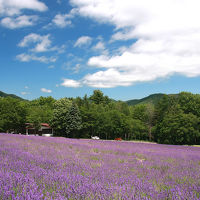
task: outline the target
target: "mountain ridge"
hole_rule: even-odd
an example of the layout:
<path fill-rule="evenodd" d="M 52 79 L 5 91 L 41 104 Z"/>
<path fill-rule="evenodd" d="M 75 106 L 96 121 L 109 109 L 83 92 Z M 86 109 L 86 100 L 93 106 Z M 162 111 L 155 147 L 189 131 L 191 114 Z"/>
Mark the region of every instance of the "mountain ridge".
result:
<path fill-rule="evenodd" d="M 126 101 L 126 102 L 129 106 L 133 106 L 139 104 L 150 103 L 155 104 L 166 94 L 162 93 L 154 93 L 156 94 L 152 94 L 146 97 L 139 99 L 134 99 Z"/>
<path fill-rule="evenodd" d="M 8 94 L 4 92 L 0 91 L 0 97 L 10 97 L 21 100 L 26 100 L 14 94 Z"/>
<path fill-rule="evenodd" d="M 125 101 L 123 101 L 129 105 L 129 106 L 133 106 L 138 104 L 142 104 L 149 103 L 155 104 L 166 94 L 162 93 L 155 93 L 140 99 L 133 99 Z M 8 94 L 4 92 L 0 91 L 0 97 L 10 97 L 21 100 L 26 100 L 14 94 Z"/>

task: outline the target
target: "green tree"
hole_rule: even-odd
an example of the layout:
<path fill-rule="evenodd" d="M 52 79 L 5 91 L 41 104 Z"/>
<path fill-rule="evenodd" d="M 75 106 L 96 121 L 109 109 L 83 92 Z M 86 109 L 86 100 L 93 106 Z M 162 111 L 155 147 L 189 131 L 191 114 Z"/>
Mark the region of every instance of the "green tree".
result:
<path fill-rule="evenodd" d="M 187 114 L 185 114 L 181 111 L 175 114 L 173 113 L 169 113 L 165 115 L 162 121 L 158 124 L 157 125 L 157 130 L 156 128 L 157 134 L 157 140 L 159 143 L 174 144 L 189 144 L 189 145 L 197 143 L 197 141 L 199 141 L 200 134 L 199 130 L 200 132 L 199 118 L 191 113 Z"/>
<path fill-rule="evenodd" d="M 0 98 L 0 127 L 1 131 L 8 132 L 12 131 L 17 132 L 22 132 L 25 126 L 27 112 L 26 108 L 22 102 L 20 100 L 9 97 L 5 97 L 7 98 Z"/>
<path fill-rule="evenodd" d="M 52 97 L 51 96 L 45 97 L 41 97 L 43 96 L 39 97 L 39 98 L 34 100 L 30 102 L 32 104 L 30 105 L 41 106 L 45 106 L 53 109 L 53 106 L 56 100 Z"/>
<path fill-rule="evenodd" d="M 45 111 L 46 110 L 44 110 L 39 106 L 31 106 L 30 108 L 29 106 L 27 118 L 26 122 L 31 123 L 33 126 L 35 130 L 35 134 L 37 134 L 38 131 L 41 127 L 41 123 L 46 123 L 44 122 L 48 123 L 47 122 L 46 120 L 45 122 L 46 116 L 44 118 Z"/>
<path fill-rule="evenodd" d="M 107 97 L 109 96 L 104 96 L 103 92 L 99 90 L 94 90 L 92 95 L 91 95 L 89 99 L 94 103 L 97 104 L 105 104 L 105 105 L 110 103 L 112 101 Z"/>
<path fill-rule="evenodd" d="M 148 134 L 148 140 L 151 141 L 153 139 L 152 130 L 154 124 L 155 112 L 154 105 L 150 103 L 146 104 L 139 104 L 133 107 L 132 113 L 133 119 L 140 120 L 146 127 L 146 131 Z M 139 125 L 138 127 L 140 127 Z"/>
<path fill-rule="evenodd" d="M 118 102 L 114 102 L 115 108 L 116 109 L 122 113 L 127 116 L 130 115 L 130 111 L 129 107 L 127 103 L 120 101 L 116 101 Z"/>
<path fill-rule="evenodd" d="M 67 123 L 68 117 L 68 113 L 70 106 L 71 108 L 72 102 L 72 101 L 66 98 L 64 98 L 57 100 L 54 104 L 53 115 L 50 125 L 54 128 L 55 134 L 55 135 L 60 136 L 66 136 L 67 133 L 66 128 L 68 124 Z"/>
<path fill-rule="evenodd" d="M 41 126 L 41 123 L 50 123 L 52 119 L 53 113 L 53 104 L 55 103 L 55 99 L 54 99 L 51 97 L 41 97 L 39 98 L 29 102 L 26 102 L 26 105 L 28 113 L 26 121 L 27 122 L 32 124 L 35 130 L 35 133 L 37 133 Z"/>
<path fill-rule="evenodd" d="M 88 105 L 84 106 L 80 108 L 80 113 L 82 120 L 82 127 L 80 131 L 80 137 L 87 138 L 89 138 L 94 135 L 96 130 L 95 129 L 95 124 L 97 120 L 97 114 L 96 110 L 93 109 L 88 107 Z"/>
<path fill-rule="evenodd" d="M 156 106 L 156 119 L 157 117 L 156 125 L 154 128 L 154 136 L 156 141 L 160 143 L 175 144 L 196 144 L 199 140 L 199 127 L 200 123 L 199 122 L 200 96 L 185 92 L 183 92 L 177 95 L 165 95 L 161 100 Z"/>
<path fill-rule="evenodd" d="M 168 113 L 175 113 L 178 111 L 176 110 L 180 108 L 180 105 L 178 103 L 178 95 L 164 95 L 161 99 L 155 106 L 155 117 L 156 123 L 158 123 L 163 120 L 164 116 Z"/>
<path fill-rule="evenodd" d="M 104 111 L 106 110 L 101 110 L 100 112 L 96 112 L 96 121 L 94 121 L 94 127 L 93 136 L 97 135 L 98 136 L 102 139 L 113 139 L 112 127 L 113 125 L 111 121 L 110 122 L 110 117 L 109 112 Z"/>
<path fill-rule="evenodd" d="M 125 127 L 127 124 L 125 119 L 125 115 L 117 110 L 109 110 L 101 114 L 99 112 L 99 119 L 101 119 L 97 121 L 99 121 L 98 126 L 97 128 L 101 130 L 101 135 L 104 135 L 104 138 L 107 139 L 114 139 L 120 137 L 124 139 L 125 139 L 126 135 L 125 134 Z M 99 128 L 100 126 L 101 128 L 101 129 Z"/>
<path fill-rule="evenodd" d="M 178 96 L 178 102 L 180 105 L 180 106 L 184 113 L 189 114 L 187 113 L 192 113 L 197 116 L 200 117 L 200 95 L 198 94 L 194 94 L 187 92 L 181 92 Z"/>
<path fill-rule="evenodd" d="M 76 138 L 74 137 L 79 137 L 79 133 L 78 132 L 81 128 L 81 124 L 82 122 L 79 109 L 77 105 L 73 102 L 72 103 L 71 107 L 70 107 L 66 117 L 66 136 L 69 137 Z"/>
<path fill-rule="evenodd" d="M 153 137 L 152 132 L 153 124 L 154 126 L 155 111 L 153 104 L 146 104 L 146 110 L 145 115 L 146 113 L 145 122 L 145 123 L 147 127 L 148 131 L 149 141 L 152 141 L 153 138 L 151 137 Z"/>
<path fill-rule="evenodd" d="M 149 139 L 147 129 L 144 123 L 140 120 L 136 119 L 132 119 L 131 122 L 131 133 L 129 137 L 129 139 L 134 140 L 147 140 Z"/>

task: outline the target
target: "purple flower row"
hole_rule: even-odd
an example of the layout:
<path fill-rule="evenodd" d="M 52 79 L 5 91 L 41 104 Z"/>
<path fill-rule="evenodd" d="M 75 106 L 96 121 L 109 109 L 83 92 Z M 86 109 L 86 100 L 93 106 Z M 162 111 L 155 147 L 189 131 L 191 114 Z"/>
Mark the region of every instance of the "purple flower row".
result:
<path fill-rule="evenodd" d="M 54 199 L 62 200 L 67 199 L 90 200 L 94 199 L 101 200 L 109 200 L 113 199 L 120 200 L 160 200 L 181 199 L 195 200 L 200 199 L 200 147 L 194 147 L 165 145 L 110 141 L 84 140 L 60 138 L 48 138 L 31 136 L 0 134 L 0 199 L 5 200 L 9 199 L 16 200 L 23 200 Z"/>

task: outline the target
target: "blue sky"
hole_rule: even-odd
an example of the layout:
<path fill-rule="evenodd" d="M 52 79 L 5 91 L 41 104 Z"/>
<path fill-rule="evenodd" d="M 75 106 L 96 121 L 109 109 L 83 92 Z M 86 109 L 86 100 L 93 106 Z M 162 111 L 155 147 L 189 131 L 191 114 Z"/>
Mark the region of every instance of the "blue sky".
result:
<path fill-rule="evenodd" d="M 154 93 L 178 93 L 182 91 L 188 91 L 199 94 L 200 77 L 200 44 L 199 1 L 193 0 L 186 0 L 182 1 L 176 0 L 130 0 L 58 0 L 0 0 L 0 90 L 7 93 L 12 93 L 29 100 L 44 96 L 52 96 L 57 99 L 64 97 L 82 97 L 86 94 L 91 95 L 94 89 L 100 89 L 106 95 L 117 100 L 126 100 L 144 97 Z"/>

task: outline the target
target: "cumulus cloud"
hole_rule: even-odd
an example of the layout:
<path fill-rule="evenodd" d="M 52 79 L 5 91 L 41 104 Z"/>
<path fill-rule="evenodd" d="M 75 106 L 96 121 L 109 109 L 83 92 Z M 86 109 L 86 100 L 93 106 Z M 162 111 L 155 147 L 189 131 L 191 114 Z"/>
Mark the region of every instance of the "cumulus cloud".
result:
<path fill-rule="evenodd" d="M 63 28 L 69 25 L 71 25 L 71 20 L 68 19 L 71 18 L 71 15 L 67 14 L 62 14 L 64 15 L 60 14 L 57 14 L 52 21 L 53 24 L 60 28 Z"/>
<path fill-rule="evenodd" d="M 61 86 L 67 87 L 71 87 L 76 88 L 81 87 L 81 82 L 79 81 L 74 80 L 70 79 L 63 79 L 63 83 L 61 83 Z"/>
<path fill-rule="evenodd" d="M 97 73 L 93 74 L 89 74 L 85 76 L 83 80 L 83 84 L 87 85 L 91 87 L 102 88 L 110 88 L 118 86 L 129 86 L 131 85 L 132 77 L 127 73 L 121 73 L 118 71 L 114 69 L 109 69 L 105 71 L 98 71 Z"/>
<path fill-rule="evenodd" d="M 40 56 L 32 55 L 31 53 L 31 55 L 23 53 L 21 54 L 20 54 L 16 56 L 17 60 L 18 60 L 22 62 L 38 61 L 44 63 L 51 63 L 56 62 L 57 58 L 52 56 L 53 57 Z"/>
<path fill-rule="evenodd" d="M 22 41 L 17 45 L 20 47 L 26 47 L 30 45 L 31 44 L 36 44 L 34 48 L 32 49 L 31 50 L 31 51 L 38 52 L 45 52 L 51 50 L 51 45 L 50 34 L 49 34 L 42 36 L 38 34 L 32 33 L 24 37 Z"/>
<path fill-rule="evenodd" d="M 63 44 L 62 46 L 58 47 L 59 46 L 54 46 L 52 47 L 51 35 L 49 34 L 45 35 L 41 35 L 33 33 L 31 33 L 23 38 L 18 45 L 20 47 L 28 47 L 32 45 L 34 46 L 30 51 L 37 53 L 45 52 L 50 51 L 55 51 L 60 54 L 60 53 L 64 53 L 66 48 L 66 45 Z"/>
<path fill-rule="evenodd" d="M 196 0 L 161 0 L 123 0 L 125 1 L 117 0 L 104 1 L 98 0 L 72 0 L 70 1 L 75 8 L 77 13 L 82 16 L 94 19 L 101 23 L 108 23 L 115 26 L 115 31 L 111 38 L 114 43 L 117 40 L 137 40 L 129 47 L 123 48 L 119 46 L 118 54 L 108 56 L 102 55 L 91 57 L 88 61 L 88 65 L 96 68 L 102 68 L 97 72 L 83 77 L 83 83 L 93 87 L 105 87 L 126 86 L 131 85 L 137 82 L 151 81 L 161 77 L 166 77 L 175 74 L 181 74 L 190 77 L 200 76 L 200 60 L 199 56 L 200 50 L 200 25 L 199 21 L 200 15 L 199 9 L 200 5 L 200 1 Z"/>
<path fill-rule="evenodd" d="M 52 90 L 44 88 L 41 88 L 41 91 L 45 93 L 52 93 Z"/>
<path fill-rule="evenodd" d="M 32 26 L 36 24 L 34 23 L 38 20 L 38 16 L 31 16 L 24 15 L 20 16 L 15 18 L 16 17 L 6 17 L 1 20 L 1 25 L 10 29 L 22 28 L 23 27 Z"/>
<path fill-rule="evenodd" d="M 75 17 L 75 13 L 76 14 L 74 10 L 73 9 L 68 13 L 64 14 L 60 14 L 60 13 L 55 15 L 55 17 L 53 18 L 51 22 L 43 27 L 44 29 L 55 28 L 55 27 L 58 28 L 65 28 L 66 26 L 70 26 L 72 23 L 71 19 Z"/>
<path fill-rule="evenodd" d="M 47 10 L 48 8 L 43 2 L 36 0 L 0 0 L 0 14 L 2 15 L 6 15 L 10 16 L 14 15 L 18 15 L 20 14 L 22 9 L 26 9 L 38 11 L 42 12 Z"/>
<path fill-rule="evenodd" d="M 89 45 L 91 43 L 92 39 L 91 37 L 87 36 L 83 36 L 79 38 L 78 38 L 75 44 L 74 43 L 74 47 L 80 47 L 84 45 Z"/>

